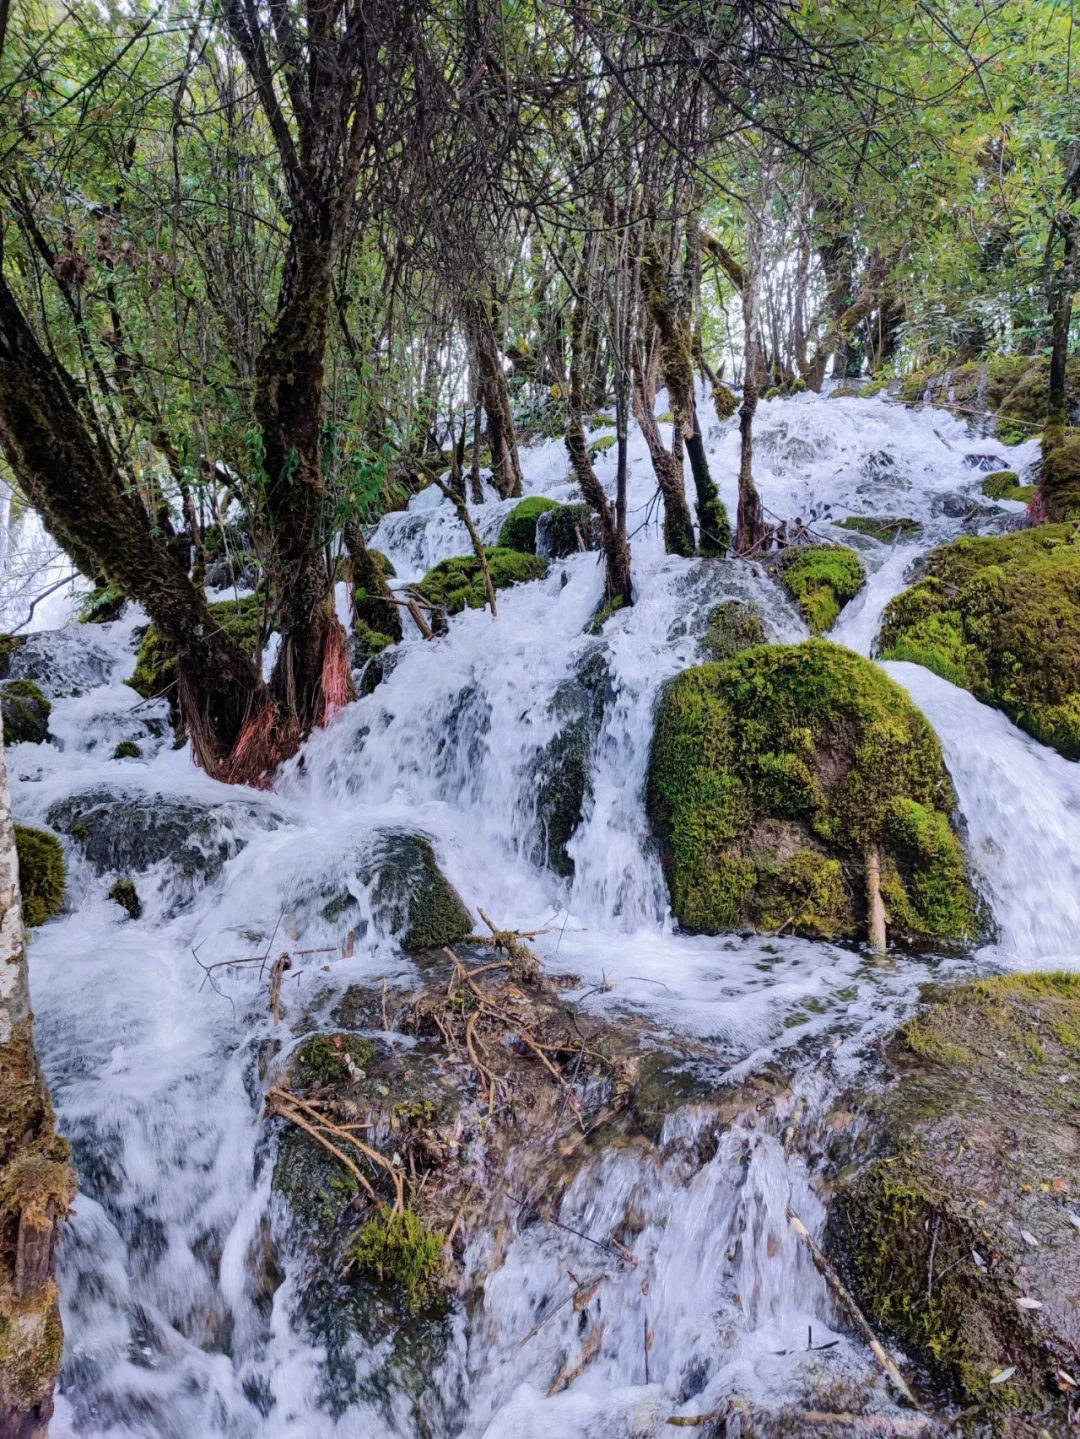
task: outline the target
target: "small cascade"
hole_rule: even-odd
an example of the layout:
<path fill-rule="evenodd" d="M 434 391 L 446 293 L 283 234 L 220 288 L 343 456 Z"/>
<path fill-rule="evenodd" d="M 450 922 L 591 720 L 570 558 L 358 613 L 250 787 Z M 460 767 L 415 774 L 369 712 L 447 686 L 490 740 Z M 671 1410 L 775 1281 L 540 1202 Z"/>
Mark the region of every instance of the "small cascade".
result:
<path fill-rule="evenodd" d="M 966 694 L 912 665 L 887 665 L 939 732 L 996 938 L 969 960 L 904 956 L 878 967 L 855 949 L 786 937 L 692 936 L 675 932 L 643 802 L 655 708 L 667 680 L 696 661 L 712 609 L 731 598 L 755 603 L 773 640 L 801 641 L 807 629 L 761 565 L 680 559 L 663 554 L 649 454 L 635 431 L 629 465 L 635 604 L 591 633 L 604 582 L 595 553 L 554 561 L 545 579 L 500 593 L 498 617 L 466 610 L 431 644 L 412 631 L 389 657 L 384 682 L 313 737 L 270 796 L 213 783 L 169 744 L 162 703 L 145 705 L 128 686 L 139 615 L 92 630 L 97 678 L 53 701 L 53 745 L 19 745 L 8 755 L 16 813 L 31 824 L 95 788 L 149 813 L 159 828 L 181 813 L 186 870 L 169 850 L 149 852 L 138 878 L 143 916 L 128 920 L 89 861 L 73 860 L 67 912 L 35 934 L 30 959 L 40 1048 L 83 1187 L 60 1257 L 67 1353 L 55 1435 L 83 1439 L 570 1439 L 660 1436 L 668 1415 L 706 1413 L 732 1402 L 777 1409 L 831 1375 L 890 1405 L 865 1349 L 840 1334 L 825 1288 L 785 1222 L 789 1204 L 817 1234 L 825 1221 L 814 1173 L 778 1132 L 794 1106 L 813 1125 L 933 974 L 1080 960 L 1080 785 L 1071 766 Z M 508 1198 L 503 1237 L 471 1235 L 464 1266 L 483 1294 L 452 1318 L 422 1395 L 380 1386 L 388 1356 L 356 1341 L 334 1363 L 303 1321 L 302 1269 L 277 1237 L 288 1230 L 273 1184 L 274 1130 L 260 1121 L 266 1077 L 348 984 L 415 983 L 418 974 L 390 937 L 355 855 L 385 832 L 424 836 L 471 910 L 541 934 L 536 945 L 551 972 L 577 975 L 582 1013 L 635 1018 L 696 1040 L 731 1090 L 768 1065 L 789 1087 L 770 1117 L 749 1108 L 723 1127 L 694 1102 L 672 1106 L 655 1148 L 613 1147 L 583 1164 L 545 1221 L 527 1222 Z M 969 525 L 981 473 L 963 462 L 973 443 L 959 417 L 874 401 L 804 395 L 759 406 L 755 472 L 768 510 L 860 548 L 870 579 L 830 637 L 870 655 L 883 611 L 923 552 Z M 387 554 L 402 585 L 470 545 L 453 508 L 433 489 L 382 521 L 369 542 Z M 527 493 L 573 498 L 564 447 L 553 439 L 523 453 Z M 287 946 L 298 950 L 274 1027 L 259 965 L 215 968 Z M 916 541 L 888 545 L 835 527 L 849 515 L 908 517 L 924 526 Z M 713 470 L 733 513 L 739 436 L 733 422 L 706 433 Z M 485 542 L 493 543 L 513 503 L 492 498 L 473 510 Z M 555 791 L 573 810 L 555 859 Z M 330 898 L 351 907 L 348 953 Z M 136 738 L 142 758 L 112 760 L 118 741 Z M 602 482 L 615 482 L 611 449 L 596 460 Z M 597 1291 L 575 1309 L 575 1284 Z M 1009 453 L 1019 469 L 1031 446 Z"/>

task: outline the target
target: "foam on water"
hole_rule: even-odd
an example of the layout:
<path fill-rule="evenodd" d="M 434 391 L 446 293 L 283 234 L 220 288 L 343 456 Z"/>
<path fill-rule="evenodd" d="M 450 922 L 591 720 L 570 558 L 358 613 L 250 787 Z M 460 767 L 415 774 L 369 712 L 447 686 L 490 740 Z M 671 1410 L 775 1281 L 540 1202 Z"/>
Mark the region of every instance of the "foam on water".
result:
<path fill-rule="evenodd" d="M 733 1081 L 770 1060 L 792 1068 L 804 1104 L 823 1106 L 836 1076 L 854 1074 L 868 1042 L 892 1028 L 925 977 L 966 967 L 930 957 L 875 966 L 853 949 L 792 939 L 696 938 L 675 933 L 642 802 L 653 717 L 663 683 L 694 660 L 710 609 L 727 597 L 755 600 L 774 639 L 801 640 L 806 627 L 758 565 L 681 560 L 662 553 L 649 457 L 636 431 L 631 440 L 629 497 L 636 603 L 594 637 L 586 629 L 602 595 L 602 569 L 590 553 L 555 562 L 547 579 L 500 594 L 498 618 L 468 610 L 435 643 L 407 633 L 382 684 L 312 739 L 271 797 L 230 790 L 204 777 L 163 736 L 160 711 L 127 688 L 137 615 L 91 632 L 109 658 L 101 684 L 53 703 L 54 745 L 16 747 L 9 756 L 17 814 L 39 823 L 58 799 L 105 782 L 139 794 L 214 806 L 240 797 L 223 866 L 183 885 L 167 860 L 139 884 L 145 915 L 132 922 L 105 896 L 110 880 L 73 861 L 70 910 L 33 936 L 32 979 L 40 1048 L 81 1174 L 81 1196 L 60 1253 L 67 1354 L 54 1434 L 139 1439 L 309 1439 L 419 1435 L 412 1398 L 402 1393 L 330 1403 L 324 1354 L 299 1323 L 299 1270 L 284 1253 L 284 1281 L 268 1281 L 264 1238 L 282 1219 L 270 1192 L 274 1140 L 258 1121 L 269 1046 L 294 1044 L 306 1006 L 319 990 L 412 976 L 349 861 L 357 845 L 386 825 L 426 833 L 459 892 L 504 924 L 549 930 L 537 944 L 549 965 L 581 975 L 580 1003 L 597 1012 L 640 1015 L 706 1042 Z M 704 1166 L 690 1160 L 695 1116 L 686 1110 L 669 1119 L 658 1159 L 638 1151 L 610 1153 L 583 1168 L 558 1209 L 564 1226 L 604 1237 L 631 1206 L 642 1220 L 625 1263 L 548 1224 L 521 1226 L 487 1278 L 479 1310 L 456 1317 L 426 1405 L 427 1432 L 439 1439 L 584 1439 L 658 1435 L 671 1412 L 704 1413 L 733 1396 L 779 1405 L 822 1365 L 871 1387 L 878 1382 L 862 1348 L 846 1339 L 828 1353 L 804 1352 L 806 1331 L 833 1338 L 827 1293 L 784 1222 L 789 1203 L 817 1230 L 824 1218 L 807 1169 L 762 1125 L 738 1123 Z M 960 529 L 981 477 L 964 456 L 998 449 L 946 414 L 811 395 L 759 407 L 756 472 L 768 508 L 858 544 L 872 576 L 833 637 L 869 654 L 882 610 L 921 551 Z M 974 964 L 1080 963 L 1080 784 L 1072 767 L 965 694 L 910 665 L 888 666 L 940 733 L 998 938 Z M 584 818 L 569 846 L 571 878 L 538 866 L 537 774 L 562 729 L 559 700 L 588 673 L 604 693 Z M 342 942 L 311 898 L 321 884 L 349 888 L 364 920 L 351 958 L 312 956 L 289 973 L 282 1027 L 273 1029 L 258 967 L 219 971 L 209 985 L 203 965 L 263 952 L 284 926 L 304 948 Z M 469 544 L 452 508 L 429 489 L 372 535 L 405 583 Z M 570 1275 L 600 1280 L 601 1331 L 592 1359 L 560 1394 L 546 1395 L 555 1373 L 582 1353 Z M 916 544 L 888 546 L 829 528 L 848 513 L 912 516 L 927 527 Z M 523 454 L 527 492 L 571 497 L 563 446 L 551 440 Z M 738 437 L 730 423 L 706 434 L 725 500 L 734 511 Z M 512 505 L 493 499 L 475 511 L 489 543 Z M 465 1267 L 479 1277 L 494 1263 L 488 1237 L 470 1240 Z M 143 761 L 106 758 L 127 737 L 144 746 Z M 615 454 L 605 451 L 597 469 L 613 485 Z M 357 1351 L 358 1382 L 378 1357 Z M 1014 469 L 1034 455 L 1029 445 L 1009 454 Z"/>

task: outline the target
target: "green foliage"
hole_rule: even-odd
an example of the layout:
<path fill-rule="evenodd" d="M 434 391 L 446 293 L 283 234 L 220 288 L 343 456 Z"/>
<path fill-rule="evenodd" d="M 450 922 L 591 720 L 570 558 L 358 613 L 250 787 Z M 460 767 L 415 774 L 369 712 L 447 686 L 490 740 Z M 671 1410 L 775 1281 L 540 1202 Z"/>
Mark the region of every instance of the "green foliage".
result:
<path fill-rule="evenodd" d="M 1033 736 L 1071 758 L 1080 758 L 1080 546 L 1071 524 L 1045 526 L 996 537 L 962 538 L 932 552 L 926 563 L 926 577 L 894 599 L 886 609 L 879 641 L 883 657 L 919 663 L 1005 712 Z"/>
<path fill-rule="evenodd" d="M 30 680 L 10 680 L 0 685 L 0 713 L 2 717 L 4 745 L 8 746 L 18 743 L 43 743 L 47 741 L 51 705 L 37 685 Z"/>
<path fill-rule="evenodd" d="M 520 501 L 505 519 L 501 528 L 498 541 L 499 547 L 531 554 L 536 553 L 536 523 L 542 513 L 560 508 L 556 502 L 543 496 L 530 496 Z"/>
<path fill-rule="evenodd" d="M 865 570 L 859 557 L 853 550 L 840 546 L 816 545 L 807 547 L 794 547 L 784 552 L 774 566 L 781 582 L 788 593 L 797 603 L 813 635 L 818 636 L 831 629 L 844 606 L 858 593 L 865 581 Z"/>
<path fill-rule="evenodd" d="M 725 662 L 687 670 L 670 685 L 662 701 L 653 742 L 648 787 L 648 811 L 662 838 L 673 910 L 684 928 L 712 933 L 735 928 L 785 931 L 832 938 L 855 934 L 863 921 L 865 851 L 872 844 L 879 849 L 889 888 L 895 930 L 912 937 L 959 941 L 975 931 L 975 903 L 960 846 L 948 823 L 955 799 L 935 735 L 901 690 L 870 662 L 841 647 L 817 640 L 794 646 L 757 646 Z"/>
<path fill-rule="evenodd" d="M 399 1211 L 383 1210 L 366 1224 L 349 1253 L 360 1271 L 384 1283 L 392 1284 L 400 1288 L 411 1310 L 416 1311 L 427 1307 L 438 1295 L 445 1233 L 428 1228 L 413 1210 L 406 1208 Z"/>
<path fill-rule="evenodd" d="M 165 646 L 155 625 L 151 624 L 144 634 L 137 656 L 135 670 L 128 684 L 146 699 L 171 693 L 177 681 L 175 655 Z M 208 607 L 217 624 L 235 639 L 237 643 L 255 658 L 264 614 L 264 598 L 257 594 L 234 600 L 219 601 Z"/>
<path fill-rule="evenodd" d="M 449 614 L 456 614 L 467 608 L 483 608 L 486 603 L 486 593 L 483 574 L 475 555 L 448 558 L 436 565 L 415 588 L 427 600 L 446 609 Z M 492 582 L 496 590 L 544 577 L 548 569 L 547 560 L 515 549 L 496 547 L 486 551 Z"/>
<path fill-rule="evenodd" d="M 124 591 L 118 585 L 108 584 L 93 589 L 80 596 L 78 603 L 78 616 L 80 621 L 86 623 L 105 623 L 116 619 L 126 599 Z"/>
<path fill-rule="evenodd" d="M 63 900 L 66 883 L 66 868 L 62 844 L 56 836 L 41 829 L 15 824 L 15 838 L 18 861 L 24 923 L 30 928 L 44 924 L 58 913 Z"/>

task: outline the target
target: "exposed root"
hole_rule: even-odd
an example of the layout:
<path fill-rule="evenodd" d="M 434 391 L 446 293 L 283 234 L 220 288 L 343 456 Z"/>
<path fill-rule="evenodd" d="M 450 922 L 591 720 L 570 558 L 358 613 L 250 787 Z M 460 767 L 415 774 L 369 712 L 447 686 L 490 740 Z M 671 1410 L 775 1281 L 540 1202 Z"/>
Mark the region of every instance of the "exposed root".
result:
<path fill-rule="evenodd" d="M 327 725 L 334 715 L 347 704 L 353 693 L 351 682 L 347 635 L 343 627 L 336 617 L 330 623 L 324 648 L 321 687 L 322 708 L 318 723 L 321 727 Z"/>
<path fill-rule="evenodd" d="M 236 743 L 217 777 L 228 783 L 245 784 L 258 789 L 272 789 L 273 779 L 281 765 L 297 751 L 301 738 L 300 726 L 294 717 L 282 723 L 278 706 L 268 697 L 265 704 L 246 722 Z"/>

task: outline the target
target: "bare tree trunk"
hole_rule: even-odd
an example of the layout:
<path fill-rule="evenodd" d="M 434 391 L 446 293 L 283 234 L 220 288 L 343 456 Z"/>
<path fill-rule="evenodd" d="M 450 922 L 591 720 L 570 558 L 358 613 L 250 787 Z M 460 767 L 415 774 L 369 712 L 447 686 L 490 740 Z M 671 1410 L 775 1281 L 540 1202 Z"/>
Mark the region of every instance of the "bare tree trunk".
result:
<path fill-rule="evenodd" d="M 466 304 L 466 321 L 475 357 L 479 385 L 487 418 L 493 482 L 503 498 L 517 497 L 522 493 L 522 475 L 508 385 L 490 315 L 483 299 L 473 297 Z"/>
<path fill-rule="evenodd" d="M 885 953 L 887 946 L 887 914 L 881 890 L 881 867 L 880 852 L 876 846 L 870 846 L 866 854 L 866 870 L 869 942 L 872 949 L 878 953 Z"/>
<path fill-rule="evenodd" d="M 59 1371 L 63 1339 L 54 1266 L 54 1251 L 58 1227 L 74 1198 L 75 1186 L 67 1142 L 56 1135 L 53 1109 L 34 1045 L 17 859 L 6 768 L 0 740 L 0 1433 L 7 1439 L 45 1439 L 53 1409 L 53 1391 Z"/>

